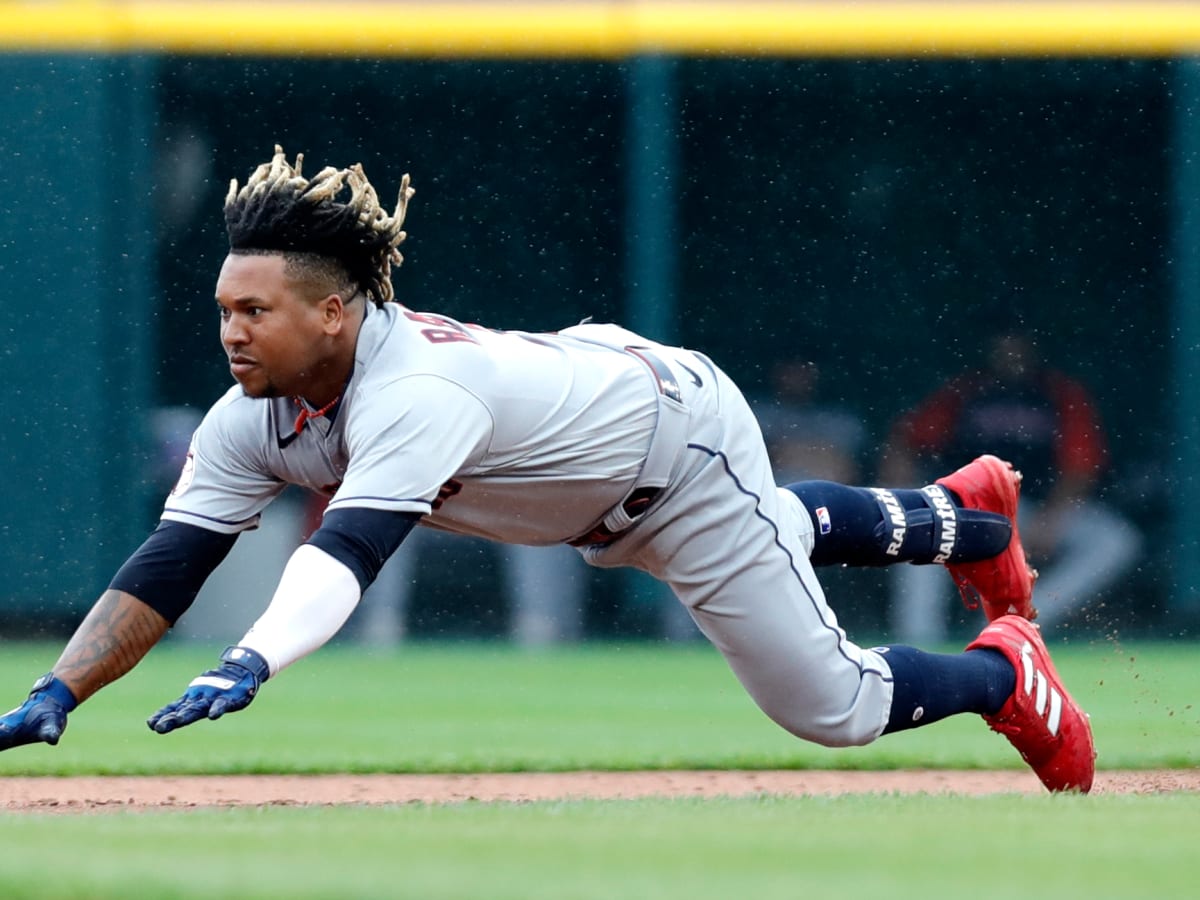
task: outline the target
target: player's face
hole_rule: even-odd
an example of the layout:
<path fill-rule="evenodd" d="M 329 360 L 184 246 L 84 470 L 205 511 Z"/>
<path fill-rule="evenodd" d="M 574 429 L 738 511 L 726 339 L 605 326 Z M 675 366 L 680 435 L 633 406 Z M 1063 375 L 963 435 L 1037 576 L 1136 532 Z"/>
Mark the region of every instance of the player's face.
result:
<path fill-rule="evenodd" d="M 235 255 L 231 254 L 225 260 L 217 281 L 216 296 L 219 309 L 221 341 L 230 361 L 230 372 L 251 397 L 302 396 L 310 400 L 319 400 L 323 387 L 342 376 L 332 376 L 329 370 L 333 354 L 327 303 L 304 296 L 303 285 L 285 275 L 283 255 Z"/>

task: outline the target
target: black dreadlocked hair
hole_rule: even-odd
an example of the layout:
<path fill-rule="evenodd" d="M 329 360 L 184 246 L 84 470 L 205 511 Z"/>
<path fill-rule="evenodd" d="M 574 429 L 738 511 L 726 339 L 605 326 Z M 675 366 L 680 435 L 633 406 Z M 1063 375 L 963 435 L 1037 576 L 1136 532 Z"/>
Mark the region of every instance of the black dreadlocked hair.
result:
<path fill-rule="evenodd" d="M 297 154 L 294 167 L 288 163 L 281 147 L 276 145 L 272 162 L 259 165 L 241 189 L 233 178 L 225 202 L 224 210 L 231 254 L 248 254 L 270 252 L 311 255 L 336 262 L 354 285 L 378 305 L 394 299 L 390 269 L 404 260 L 397 247 L 407 238 L 402 228 L 409 200 L 413 194 L 407 173 L 402 178 L 397 205 L 391 217 L 385 213 L 360 163 L 346 169 L 324 168 L 309 181 L 301 175 L 303 154 Z M 351 196 L 339 200 L 344 188 L 348 188 Z"/>

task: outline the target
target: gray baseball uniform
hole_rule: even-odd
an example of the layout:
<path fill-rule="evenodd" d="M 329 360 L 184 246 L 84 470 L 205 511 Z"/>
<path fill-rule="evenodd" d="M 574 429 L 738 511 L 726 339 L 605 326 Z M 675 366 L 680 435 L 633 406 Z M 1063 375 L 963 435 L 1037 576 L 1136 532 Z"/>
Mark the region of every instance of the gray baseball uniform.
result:
<path fill-rule="evenodd" d="M 379 309 L 368 304 L 351 378 L 334 413 L 293 427 L 298 409 L 288 398 L 254 399 L 235 386 L 212 408 L 195 434 L 183 476 L 166 503 L 162 518 L 231 533 L 255 526 L 262 509 L 289 483 L 332 494 L 328 509 L 360 507 L 427 514 L 422 524 L 511 543 L 575 543 L 593 566 L 635 566 L 669 584 L 763 710 L 788 731 L 828 745 L 862 744 L 880 735 L 887 721 L 892 695 L 891 672 L 881 655 L 849 642 L 828 606 L 809 561 L 813 538 L 810 517 L 793 493 L 777 489 L 757 422 L 737 387 L 702 354 L 658 344 L 613 325 L 579 325 L 554 334 L 494 331 L 389 304 Z"/>

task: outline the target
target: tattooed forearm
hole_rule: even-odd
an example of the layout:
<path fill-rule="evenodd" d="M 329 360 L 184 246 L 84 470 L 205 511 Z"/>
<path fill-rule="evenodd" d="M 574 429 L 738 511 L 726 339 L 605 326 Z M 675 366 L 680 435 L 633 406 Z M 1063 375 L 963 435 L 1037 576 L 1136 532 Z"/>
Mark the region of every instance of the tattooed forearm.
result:
<path fill-rule="evenodd" d="M 74 633 L 54 667 L 54 674 L 64 682 L 81 702 L 101 688 L 129 672 L 167 632 L 170 624 L 160 614 L 132 595 L 110 589 L 103 594 Z"/>

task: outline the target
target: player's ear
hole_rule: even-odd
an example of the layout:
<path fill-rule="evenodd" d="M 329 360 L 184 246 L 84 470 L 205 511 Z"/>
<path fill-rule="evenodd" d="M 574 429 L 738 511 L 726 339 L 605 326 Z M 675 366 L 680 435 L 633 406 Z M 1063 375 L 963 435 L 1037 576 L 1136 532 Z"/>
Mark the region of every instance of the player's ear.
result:
<path fill-rule="evenodd" d="M 346 312 L 345 302 L 340 294 L 332 293 L 318 303 L 325 331 L 329 334 L 335 334 L 340 331 L 344 323 Z"/>

